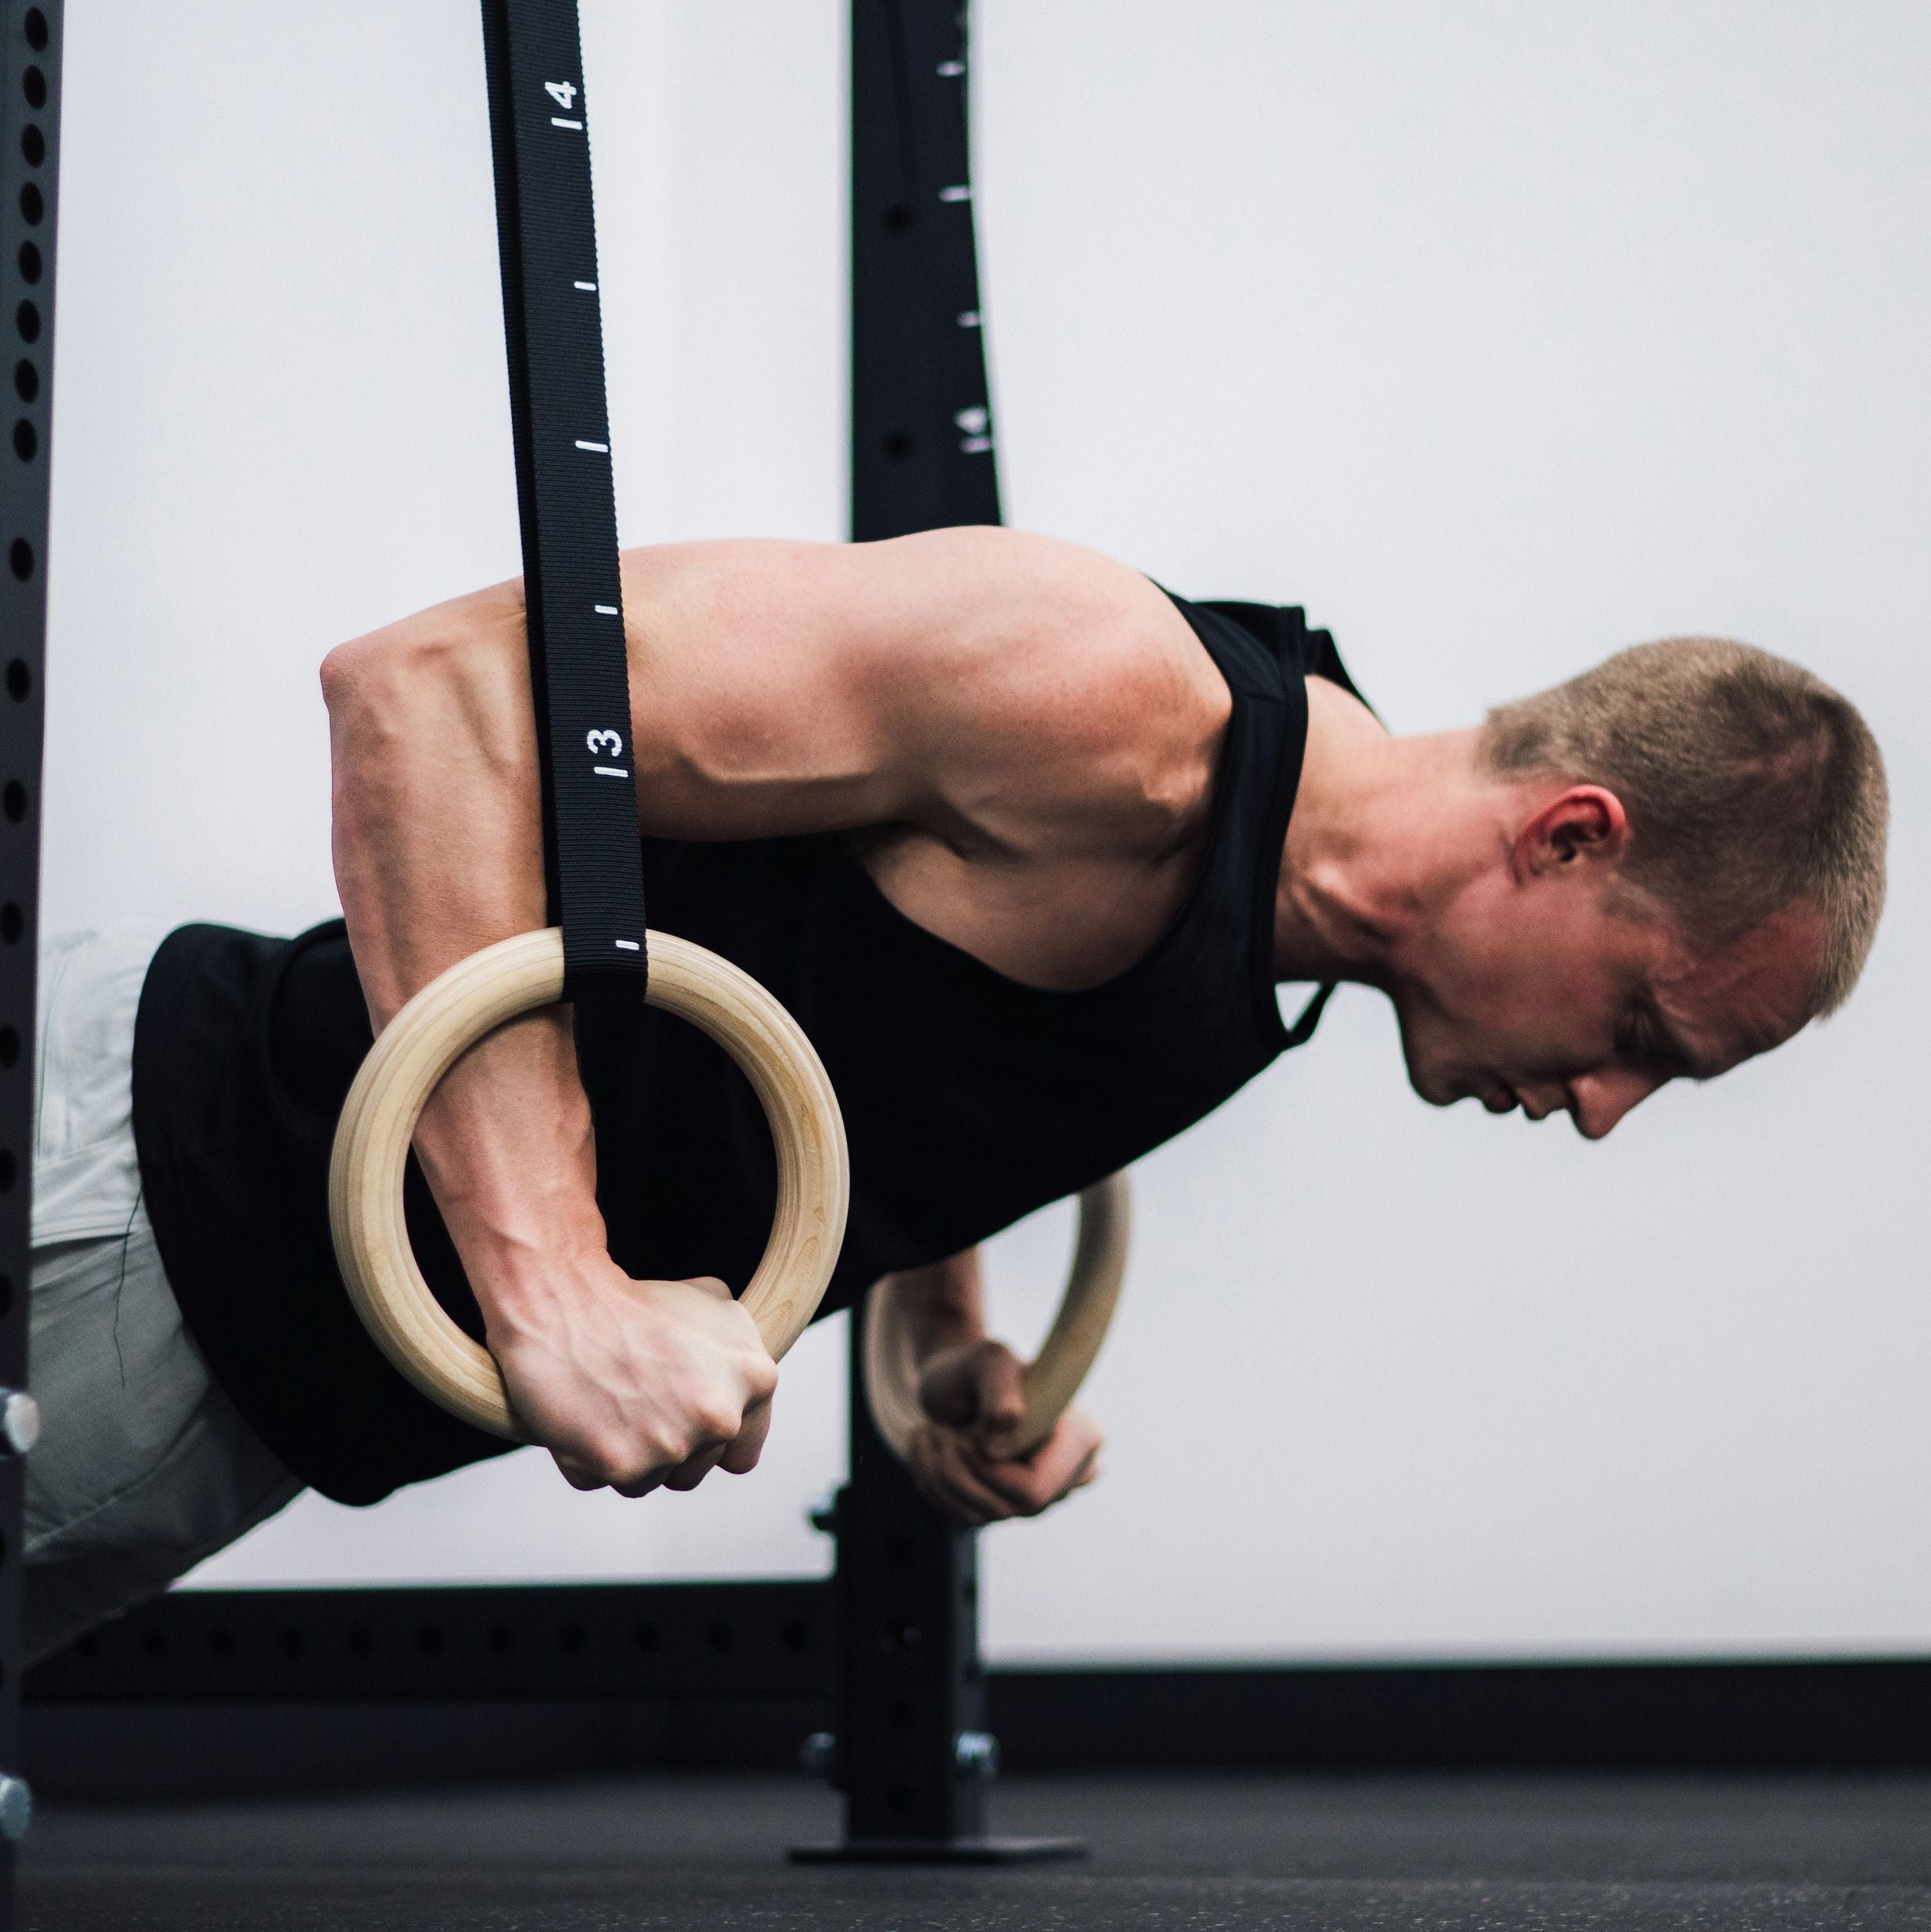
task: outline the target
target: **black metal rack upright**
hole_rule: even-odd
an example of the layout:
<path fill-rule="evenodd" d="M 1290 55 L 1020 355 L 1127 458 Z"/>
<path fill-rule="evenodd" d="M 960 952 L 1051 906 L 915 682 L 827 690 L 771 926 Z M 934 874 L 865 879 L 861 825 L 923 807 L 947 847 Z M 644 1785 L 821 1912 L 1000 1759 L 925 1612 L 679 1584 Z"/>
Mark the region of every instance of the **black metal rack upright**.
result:
<path fill-rule="evenodd" d="M 27 1390 L 35 1007 L 53 331 L 54 269 L 63 15 L 60 0 L 5 0 L 0 15 L 0 268 L 12 355 L 10 456 L 0 450 L 5 482 L 0 488 L 0 649 L 5 694 L 0 699 L 0 1927 L 13 1925 L 13 1849 L 31 1818 L 31 1796 L 20 1772 L 20 1683 L 23 1651 L 21 1617 L 22 1457 L 31 1447 L 38 1422 Z"/>
<path fill-rule="evenodd" d="M 979 292 L 970 159 L 968 8 L 960 0 L 852 0 L 851 9 L 851 535 L 863 542 L 947 525 L 999 523 L 1000 503 Z M 995 1838 L 985 1833 L 986 1793 L 997 1768 L 998 1743 L 985 1728 L 985 1684 L 978 1651 L 977 1537 L 927 1503 L 873 1425 L 864 1397 L 862 1312 L 854 1311 L 851 1343 L 850 1476 L 831 1516 L 837 1545 L 836 1732 L 817 1751 L 845 1797 L 845 1834 L 841 1844 L 797 1848 L 793 1857 L 814 1862 L 999 1862 L 1076 1854 L 1075 1840 Z"/>

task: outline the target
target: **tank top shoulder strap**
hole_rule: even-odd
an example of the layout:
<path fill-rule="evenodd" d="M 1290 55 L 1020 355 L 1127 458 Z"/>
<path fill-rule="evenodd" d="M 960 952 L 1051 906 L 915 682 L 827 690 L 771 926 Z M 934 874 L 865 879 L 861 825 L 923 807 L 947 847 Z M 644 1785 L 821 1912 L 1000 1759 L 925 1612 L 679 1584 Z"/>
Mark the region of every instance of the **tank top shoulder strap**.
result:
<path fill-rule="evenodd" d="M 1298 1047 L 1311 1039 L 1335 986 L 1322 984 L 1290 1025 L 1280 1015 L 1274 969 L 1274 914 L 1281 854 L 1302 767 L 1308 720 L 1304 679 L 1310 675 L 1331 675 L 1352 690 L 1328 633 L 1309 629 L 1302 608 L 1229 601 L 1191 602 L 1166 591 L 1229 685 L 1234 701 L 1220 782 L 1224 793 L 1216 811 L 1237 814 L 1246 833 L 1213 841 L 1221 860 L 1246 868 L 1249 978 L 1256 1019 L 1277 1052 Z"/>

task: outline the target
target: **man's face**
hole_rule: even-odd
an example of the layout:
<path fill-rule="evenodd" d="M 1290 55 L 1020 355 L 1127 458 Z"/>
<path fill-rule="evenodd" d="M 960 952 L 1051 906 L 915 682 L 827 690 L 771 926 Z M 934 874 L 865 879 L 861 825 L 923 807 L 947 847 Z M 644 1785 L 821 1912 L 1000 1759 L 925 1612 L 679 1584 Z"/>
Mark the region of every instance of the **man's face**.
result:
<path fill-rule="evenodd" d="M 1821 924 L 1809 907 L 1791 906 L 1726 950 L 1711 956 L 1690 949 L 1654 903 L 1616 883 L 1614 864 L 1576 860 L 1487 873 L 1464 889 L 1434 925 L 1418 970 L 1392 988 L 1410 1080 L 1418 1094 L 1437 1105 L 1473 1097 L 1495 1113 L 1519 1108 L 1533 1119 L 1566 1111 L 1586 1137 L 1599 1139 L 1641 1101 L 1673 1078 L 1709 1078 L 1789 1039 L 1806 1023 L 1821 953 Z"/>

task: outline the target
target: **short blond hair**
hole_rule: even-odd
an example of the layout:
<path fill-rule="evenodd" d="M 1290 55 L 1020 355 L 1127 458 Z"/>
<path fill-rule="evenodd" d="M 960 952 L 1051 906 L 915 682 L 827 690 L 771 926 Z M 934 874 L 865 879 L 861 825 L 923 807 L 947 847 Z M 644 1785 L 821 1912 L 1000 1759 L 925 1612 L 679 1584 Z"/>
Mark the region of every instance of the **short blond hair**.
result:
<path fill-rule="evenodd" d="M 1734 942 L 1791 903 L 1807 901 L 1821 913 L 1827 939 L 1812 1010 L 1828 1014 L 1846 998 L 1868 958 L 1885 899 L 1889 788 L 1876 741 L 1853 705 L 1803 667 L 1742 643 L 1711 637 L 1679 637 L 1635 646 L 1555 687 L 1490 712 L 1481 746 L 1490 767 L 1504 773 L 1544 773 L 1604 786 L 1622 800 L 1633 833 L 1627 875 L 1675 918 L 1692 943 L 1717 949 Z"/>

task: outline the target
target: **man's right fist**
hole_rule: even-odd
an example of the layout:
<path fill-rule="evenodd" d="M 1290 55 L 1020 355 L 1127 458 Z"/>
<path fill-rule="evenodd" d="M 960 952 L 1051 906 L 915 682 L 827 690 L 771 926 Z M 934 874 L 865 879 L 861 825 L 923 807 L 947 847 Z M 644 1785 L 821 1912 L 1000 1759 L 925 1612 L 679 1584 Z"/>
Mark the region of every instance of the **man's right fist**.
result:
<path fill-rule="evenodd" d="M 689 1490 L 715 1467 L 742 1474 L 756 1465 L 768 1429 L 778 1372 L 751 1318 L 715 1277 L 684 1281 L 635 1281 L 601 1253 L 569 1265 L 563 1279 L 546 1278 L 541 1292 L 517 1296 L 512 1310 L 492 1306 L 488 1341 L 503 1374 L 513 1410 L 533 1440 L 548 1448 L 566 1479 L 580 1490 L 611 1487 L 627 1497 L 641 1496 L 661 1486 Z"/>

